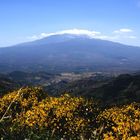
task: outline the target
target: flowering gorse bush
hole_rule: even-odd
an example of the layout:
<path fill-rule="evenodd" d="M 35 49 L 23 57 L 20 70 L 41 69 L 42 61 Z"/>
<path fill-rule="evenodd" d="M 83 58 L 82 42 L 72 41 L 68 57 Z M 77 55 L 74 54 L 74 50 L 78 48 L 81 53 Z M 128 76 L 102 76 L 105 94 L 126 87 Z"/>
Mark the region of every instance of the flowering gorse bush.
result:
<path fill-rule="evenodd" d="M 124 107 L 114 107 L 110 109 L 108 109 L 104 111 L 98 116 L 99 120 L 99 122 L 106 123 L 105 128 L 104 126 L 104 131 L 103 136 L 105 140 L 140 140 L 140 104 L 136 103 L 131 103 L 133 104 L 122 106 Z"/>
<path fill-rule="evenodd" d="M 26 139 L 35 140 L 39 139 L 43 140 L 52 139 L 81 139 L 86 140 L 91 139 L 103 140 L 101 139 L 110 140 L 140 140 L 140 104 L 136 103 L 133 103 L 129 105 L 125 105 L 121 107 L 114 107 L 107 109 L 101 109 L 97 103 L 92 99 L 86 99 L 82 97 L 73 97 L 66 93 L 59 97 L 54 97 L 48 96 L 41 88 L 35 87 L 33 88 L 24 88 L 20 90 L 9 93 L 3 96 L 0 100 L 0 131 L 1 139 L 18 140 Z"/>

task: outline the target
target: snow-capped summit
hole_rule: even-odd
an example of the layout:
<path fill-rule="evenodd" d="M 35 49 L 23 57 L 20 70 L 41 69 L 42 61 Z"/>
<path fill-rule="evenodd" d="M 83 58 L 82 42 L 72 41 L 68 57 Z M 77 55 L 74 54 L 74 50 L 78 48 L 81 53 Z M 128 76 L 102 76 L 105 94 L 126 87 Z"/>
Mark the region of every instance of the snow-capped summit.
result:
<path fill-rule="evenodd" d="M 20 70 L 31 71 L 42 71 L 46 70 L 50 72 L 83 71 L 89 70 L 89 71 L 116 70 L 120 71 L 125 70 L 138 70 L 140 67 L 140 47 L 134 47 L 106 40 L 96 39 L 98 34 L 100 37 L 100 33 L 93 31 L 73 29 L 74 30 L 67 30 L 54 33 L 47 34 L 43 34 L 44 36 L 43 38 L 41 37 L 36 40 L 29 42 L 20 44 L 7 48 L 0 49 L 0 71 L 12 71 L 16 69 Z"/>
<path fill-rule="evenodd" d="M 83 29 L 68 29 L 70 30 L 65 30 L 56 32 L 48 33 L 42 33 L 39 35 L 34 35 L 29 38 L 34 40 L 38 39 L 41 39 L 45 37 L 48 37 L 56 35 L 62 35 L 66 34 L 70 36 L 69 37 L 83 36 L 91 38 L 94 38 L 101 34 L 100 32 L 87 30 Z"/>

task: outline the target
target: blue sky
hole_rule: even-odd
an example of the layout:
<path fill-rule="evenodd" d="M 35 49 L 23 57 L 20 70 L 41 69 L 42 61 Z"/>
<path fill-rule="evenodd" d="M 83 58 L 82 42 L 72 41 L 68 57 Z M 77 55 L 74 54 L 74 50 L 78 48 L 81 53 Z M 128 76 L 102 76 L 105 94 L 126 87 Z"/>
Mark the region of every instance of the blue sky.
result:
<path fill-rule="evenodd" d="M 43 37 L 44 33 L 47 36 L 48 33 L 53 33 L 66 30 L 76 30 L 92 32 L 94 31 L 100 33 L 94 37 L 120 42 L 127 44 L 136 45 L 140 46 L 140 0 L 0 0 L 0 47 L 7 46 L 15 44 L 22 42 L 29 41 Z"/>

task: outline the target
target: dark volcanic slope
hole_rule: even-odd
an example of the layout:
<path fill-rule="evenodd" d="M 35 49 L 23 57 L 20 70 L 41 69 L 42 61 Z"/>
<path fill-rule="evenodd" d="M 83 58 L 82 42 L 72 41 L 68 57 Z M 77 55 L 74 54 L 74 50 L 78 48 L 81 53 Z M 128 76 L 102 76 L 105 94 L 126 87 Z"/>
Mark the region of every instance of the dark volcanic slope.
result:
<path fill-rule="evenodd" d="M 26 86 L 40 86 L 46 84 L 44 83 L 49 83 L 49 80 L 54 78 L 54 77 L 58 75 L 55 75 L 49 74 L 45 72 L 29 73 L 19 71 L 16 71 L 12 72 L 8 74 L 0 74 L 0 96 L 1 96 L 10 91 L 12 91 L 21 87 Z"/>
<path fill-rule="evenodd" d="M 35 71 L 41 71 L 46 70 L 49 72 L 53 72 L 74 71 L 88 71 L 92 70 L 96 71 L 113 70 L 138 70 L 140 67 L 140 47 L 133 47 L 112 42 L 103 40 L 95 39 L 91 39 L 86 36 L 78 36 L 65 34 L 63 35 L 56 35 L 32 42 L 20 44 L 15 46 L 0 49 L 0 72 L 4 72 L 16 70 Z"/>
<path fill-rule="evenodd" d="M 91 97 L 95 98 L 99 100 L 104 104 L 102 105 L 108 105 L 121 104 L 134 102 L 140 102 L 140 75 L 139 73 L 135 74 L 123 74 L 117 77 L 111 76 L 107 74 L 97 74 L 97 73 L 85 78 L 84 79 L 83 74 L 80 74 L 80 80 L 77 80 L 65 79 L 65 76 L 60 74 L 61 75 L 53 75 L 43 72 L 34 73 L 16 72 L 18 71 L 5 75 L 0 75 L 0 96 L 1 96 L 7 92 L 8 92 L 17 88 L 19 88 L 24 85 L 25 86 L 41 86 L 46 90 L 48 94 L 56 96 L 58 96 L 66 92 L 76 96 L 82 96 L 90 98 Z"/>
<path fill-rule="evenodd" d="M 112 105 L 128 103 L 134 102 L 140 102 L 140 74 L 132 75 L 127 74 L 123 74 L 115 78 L 115 77 L 98 76 L 89 78 L 83 79 L 69 83 L 65 84 L 66 83 L 60 83 L 55 85 L 51 85 L 51 86 L 47 88 L 48 92 L 48 93 L 57 94 L 61 94 L 67 92 L 72 94 L 72 95 L 88 97 L 93 97 L 100 100 L 104 105 Z"/>
<path fill-rule="evenodd" d="M 4 75 L 0 75 L 0 97 L 6 93 L 9 92 L 18 87 L 18 84 L 17 84 L 6 76 L 6 78 Z"/>

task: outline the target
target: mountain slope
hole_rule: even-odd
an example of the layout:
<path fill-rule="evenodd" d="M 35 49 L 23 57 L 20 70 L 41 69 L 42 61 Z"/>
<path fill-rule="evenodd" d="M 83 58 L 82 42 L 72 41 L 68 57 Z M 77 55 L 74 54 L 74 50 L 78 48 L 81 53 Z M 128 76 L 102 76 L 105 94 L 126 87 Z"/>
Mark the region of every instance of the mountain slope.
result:
<path fill-rule="evenodd" d="M 1 97 L 1 96 L 8 92 L 12 91 L 14 89 L 18 88 L 19 85 L 14 81 L 10 79 L 7 75 L 1 75 L 0 73 L 0 99 Z"/>
<path fill-rule="evenodd" d="M 118 105 L 127 103 L 136 102 L 140 102 L 140 74 L 136 73 L 138 74 L 123 74 L 116 77 L 108 77 L 104 76 L 92 77 L 83 79 L 65 84 L 61 83 L 60 84 L 52 85 L 51 86 L 46 88 L 50 94 L 52 91 L 52 94 L 55 93 L 59 94 L 67 92 L 70 93 L 75 96 L 82 96 L 90 98 L 93 97 L 100 100 L 103 104 L 104 105 L 114 105 L 118 104 Z"/>
<path fill-rule="evenodd" d="M 49 72 L 53 72 L 74 71 L 88 71 L 95 70 L 93 71 L 112 70 L 138 70 L 140 67 L 140 47 L 134 47 L 121 44 L 99 39 L 89 38 L 88 36 L 82 35 L 62 34 L 64 35 L 55 35 L 31 42 L 17 45 L 10 47 L 0 49 L 0 72 L 9 72 L 14 70 L 35 71 L 41 71 L 46 70 Z"/>
<path fill-rule="evenodd" d="M 140 73 L 132 74 L 124 74 L 117 76 L 111 75 L 107 73 L 85 73 L 77 74 L 71 73 L 55 75 L 49 74 L 45 72 L 29 73 L 22 72 L 18 71 L 17 71 L 4 75 L 0 74 L 0 97 L 6 93 L 14 90 L 24 86 L 38 86 L 43 88 L 49 95 L 54 96 L 58 96 L 64 93 L 69 93 L 72 95 L 77 96 L 81 96 L 85 97 L 92 98 L 92 97 L 99 100 L 104 104 L 102 105 L 108 105 L 121 104 L 134 102 L 140 102 Z"/>

